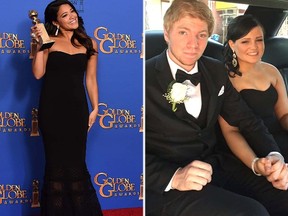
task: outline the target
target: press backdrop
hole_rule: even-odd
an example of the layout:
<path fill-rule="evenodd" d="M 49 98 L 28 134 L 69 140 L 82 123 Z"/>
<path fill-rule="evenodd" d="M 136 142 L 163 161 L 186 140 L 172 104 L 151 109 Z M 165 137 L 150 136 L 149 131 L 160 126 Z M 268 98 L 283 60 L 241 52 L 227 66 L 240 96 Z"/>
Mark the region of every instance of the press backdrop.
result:
<path fill-rule="evenodd" d="M 142 161 L 143 157 L 142 136 L 143 125 L 142 76 L 143 61 L 142 54 L 142 34 L 143 28 L 142 14 L 143 2 L 139 0 L 106 1 L 84 0 L 71 0 L 84 20 L 84 24 L 88 34 L 98 42 L 99 48 L 98 80 L 99 84 L 99 115 L 96 123 L 89 133 L 87 147 L 87 164 L 96 190 L 103 209 L 133 208 L 142 206 L 142 172 Z M 44 166 L 44 156 L 41 135 L 38 134 L 37 119 L 38 100 L 42 81 L 34 79 L 31 69 L 31 62 L 29 58 L 30 46 L 30 28 L 33 22 L 28 16 L 28 11 L 33 9 L 38 11 L 40 20 L 44 21 L 44 9 L 50 1 L 46 0 L 39 1 L 33 0 L 6 0 L 1 2 L 0 23 L 0 212 L 1 216 L 19 216 L 38 215 Z M 66 114 L 59 112 L 56 124 L 65 125 L 61 117 Z"/>

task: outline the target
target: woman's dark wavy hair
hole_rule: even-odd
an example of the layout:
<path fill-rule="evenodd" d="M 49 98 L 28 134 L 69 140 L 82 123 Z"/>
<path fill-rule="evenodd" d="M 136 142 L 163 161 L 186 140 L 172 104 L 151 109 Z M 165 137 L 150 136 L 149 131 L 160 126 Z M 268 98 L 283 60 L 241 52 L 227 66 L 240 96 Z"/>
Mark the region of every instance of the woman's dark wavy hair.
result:
<path fill-rule="evenodd" d="M 86 48 L 86 52 L 89 59 L 91 55 L 92 55 L 96 53 L 96 51 L 93 47 L 92 41 L 90 37 L 88 36 L 84 27 L 84 23 L 83 19 L 79 15 L 76 9 L 72 3 L 70 1 L 66 0 L 54 0 L 48 4 L 45 10 L 45 27 L 47 31 L 47 33 L 51 36 L 55 35 L 55 34 L 57 27 L 51 22 L 56 21 L 57 21 L 57 14 L 61 5 L 66 4 L 70 5 L 76 13 L 78 17 L 79 27 L 75 30 L 73 35 L 71 39 L 71 42 L 73 46 L 77 47 L 80 45 L 76 44 L 76 40 L 82 45 Z"/>
<path fill-rule="evenodd" d="M 264 33 L 264 29 L 261 23 L 254 17 L 252 15 L 246 14 L 247 15 L 242 15 L 235 18 L 228 24 L 226 40 L 224 44 L 224 60 L 226 68 L 230 77 L 234 77 L 237 75 L 242 76 L 242 74 L 239 70 L 239 63 L 235 68 L 232 64 L 232 58 L 233 52 L 228 43 L 229 39 L 230 40 L 234 42 L 248 34 L 252 29 L 258 26 L 262 28 L 263 33 Z"/>

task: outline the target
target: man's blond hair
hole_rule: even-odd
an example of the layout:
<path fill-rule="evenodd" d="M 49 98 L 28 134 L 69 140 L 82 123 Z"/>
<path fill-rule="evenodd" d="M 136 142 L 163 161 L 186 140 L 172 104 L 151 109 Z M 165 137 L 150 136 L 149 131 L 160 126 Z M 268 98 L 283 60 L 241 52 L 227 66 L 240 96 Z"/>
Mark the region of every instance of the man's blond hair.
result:
<path fill-rule="evenodd" d="M 212 33 L 214 28 L 214 18 L 212 13 L 208 6 L 202 1 L 200 0 L 174 0 L 171 5 L 166 12 L 164 16 L 164 29 L 168 32 L 174 23 L 180 19 L 186 16 L 189 16 L 194 18 L 198 18 L 201 20 L 206 22 L 208 26 L 208 33 L 210 37 Z"/>

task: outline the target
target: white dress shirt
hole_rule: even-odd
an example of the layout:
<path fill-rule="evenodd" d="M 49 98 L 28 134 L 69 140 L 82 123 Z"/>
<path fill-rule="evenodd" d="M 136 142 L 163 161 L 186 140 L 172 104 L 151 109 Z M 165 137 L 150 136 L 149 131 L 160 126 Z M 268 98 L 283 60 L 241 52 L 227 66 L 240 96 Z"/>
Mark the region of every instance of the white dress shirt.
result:
<path fill-rule="evenodd" d="M 196 86 L 192 84 L 189 80 L 185 80 L 187 81 L 182 82 L 188 86 L 187 95 L 189 98 L 186 100 L 184 102 L 185 107 L 187 112 L 196 118 L 198 118 L 198 117 L 200 113 L 202 104 L 200 83 Z M 187 71 L 184 69 L 180 67 L 175 63 L 172 61 L 168 54 L 168 50 L 167 52 L 167 55 L 168 61 L 171 71 L 173 77 L 176 81 L 176 73 L 178 69 L 180 69 L 185 72 L 189 74 L 193 74 L 198 72 L 198 62 L 196 62 L 194 67 L 191 71 Z"/>

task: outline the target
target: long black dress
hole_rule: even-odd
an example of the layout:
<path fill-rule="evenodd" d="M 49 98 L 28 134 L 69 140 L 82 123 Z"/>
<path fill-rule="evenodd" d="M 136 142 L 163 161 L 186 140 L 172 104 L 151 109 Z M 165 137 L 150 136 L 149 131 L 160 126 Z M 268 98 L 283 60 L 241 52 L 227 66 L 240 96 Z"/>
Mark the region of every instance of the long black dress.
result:
<path fill-rule="evenodd" d="M 273 85 L 270 85 L 269 88 L 264 91 L 261 91 L 253 89 L 244 89 L 240 91 L 241 97 L 245 100 L 249 107 L 253 110 L 255 114 L 261 117 L 269 131 L 273 135 L 284 157 L 288 162 L 288 132 L 284 130 L 281 126 L 279 121 L 276 116 L 274 111 L 274 107 L 278 99 L 278 95 L 276 90 Z"/>
<path fill-rule="evenodd" d="M 45 169 L 45 174 L 42 192 L 41 205 L 41 216 L 98 216 L 102 215 L 95 189 L 93 187 L 89 173 L 86 166 L 86 145 L 89 111 L 83 81 L 87 63 L 87 54 L 81 53 L 72 55 L 58 51 L 52 51 L 48 57 L 42 90 L 40 98 L 39 111 L 39 125 L 43 138 L 46 162 Z"/>

